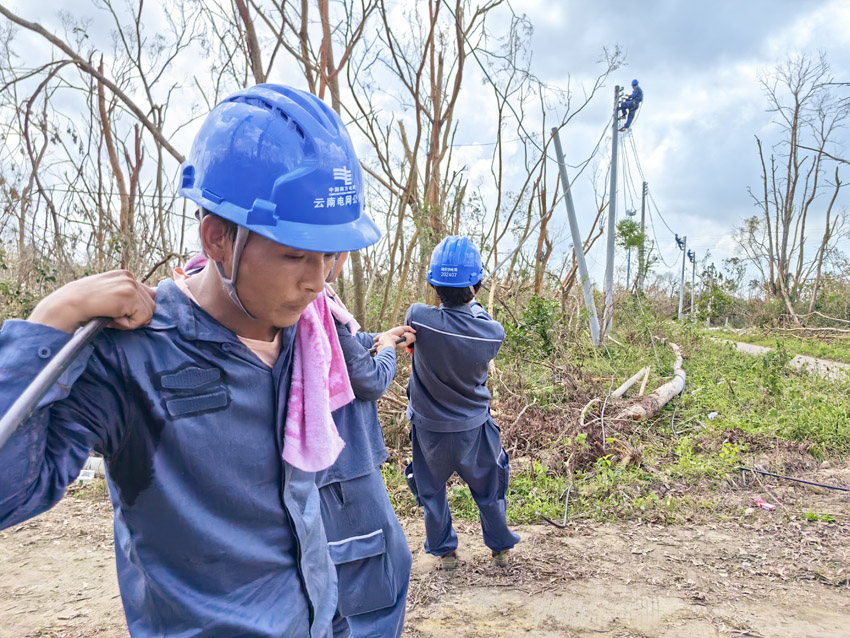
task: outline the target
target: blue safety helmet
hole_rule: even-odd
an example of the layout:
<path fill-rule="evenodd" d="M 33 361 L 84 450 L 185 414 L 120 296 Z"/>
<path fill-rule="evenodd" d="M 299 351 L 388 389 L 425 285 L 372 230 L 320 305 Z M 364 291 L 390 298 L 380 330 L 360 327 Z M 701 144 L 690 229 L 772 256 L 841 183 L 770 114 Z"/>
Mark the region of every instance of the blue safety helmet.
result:
<path fill-rule="evenodd" d="M 631 83 L 632 86 L 637 86 L 639 83 L 637 79 L 633 79 Z"/>
<path fill-rule="evenodd" d="M 432 253 L 429 269 L 427 275 L 427 281 L 435 286 L 456 287 L 470 287 L 482 281 L 484 272 L 481 255 L 476 247 L 468 238 L 460 236 L 451 236 L 444 239 L 437 245 Z"/>
<path fill-rule="evenodd" d="M 233 269 L 228 278 L 219 262 L 214 262 L 226 291 L 236 306 L 249 316 L 236 291 L 239 261 L 250 231 L 284 245 L 306 251 L 334 253 L 359 250 L 377 242 L 382 234 L 363 211 L 362 172 L 352 143 L 341 117 L 317 97 L 304 91 L 281 85 L 262 84 L 234 93 L 215 106 L 204 122 L 194 141 L 189 158 L 181 167 L 181 194 L 205 209 L 239 226 L 234 244 Z"/>
<path fill-rule="evenodd" d="M 181 194 L 210 212 L 281 244 L 308 251 L 327 252 L 355 251 L 376 243 L 382 234 L 363 211 L 362 173 L 352 142 L 340 117 L 318 97 L 304 91 L 280 85 L 262 84 L 235 93 L 224 99 L 208 115 L 194 141 L 190 155 L 181 168 Z"/>

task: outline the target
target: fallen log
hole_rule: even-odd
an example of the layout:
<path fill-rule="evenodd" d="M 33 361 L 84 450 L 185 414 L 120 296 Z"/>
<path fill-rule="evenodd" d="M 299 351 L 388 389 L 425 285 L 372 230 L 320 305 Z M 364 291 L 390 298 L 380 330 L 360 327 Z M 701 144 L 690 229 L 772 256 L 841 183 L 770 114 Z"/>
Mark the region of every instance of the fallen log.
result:
<path fill-rule="evenodd" d="M 627 380 L 611 394 L 612 397 L 619 398 L 623 396 L 625 392 L 635 384 L 643 377 L 648 374 L 650 369 L 647 367 L 640 370 Z"/>
<path fill-rule="evenodd" d="M 641 398 L 640 400 L 623 411 L 614 418 L 618 420 L 623 419 L 634 420 L 647 420 L 653 418 L 659 414 L 664 406 L 677 395 L 681 393 L 685 387 L 686 375 L 683 367 L 683 360 L 679 346 L 671 342 L 669 344 L 676 356 L 674 367 L 674 376 L 672 380 L 662 385 L 651 394 Z"/>
<path fill-rule="evenodd" d="M 646 372 L 639 391 L 638 396 L 644 396 L 650 372 L 650 367 L 645 368 Z"/>

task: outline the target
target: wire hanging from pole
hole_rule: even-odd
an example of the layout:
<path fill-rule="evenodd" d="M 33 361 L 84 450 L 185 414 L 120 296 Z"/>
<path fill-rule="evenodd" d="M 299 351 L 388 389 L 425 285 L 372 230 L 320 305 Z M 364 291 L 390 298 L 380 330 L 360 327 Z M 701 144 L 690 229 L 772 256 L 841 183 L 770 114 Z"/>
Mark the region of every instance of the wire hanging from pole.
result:
<path fill-rule="evenodd" d="M 648 197 L 651 203 L 656 210 L 656 212 L 663 223 L 671 234 L 675 234 L 675 232 L 666 221 L 660 211 L 654 199 L 650 190 L 647 190 Z M 647 181 L 643 172 L 634 142 L 633 137 L 629 136 L 639 173 L 643 181 Z"/>
<path fill-rule="evenodd" d="M 654 224 L 654 221 L 651 210 L 649 210 L 650 225 L 652 229 L 653 235 L 654 240 L 655 238 L 655 247 L 658 254 L 662 262 L 666 267 L 671 268 L 675 268 L 675 260 L 673 260 L 673 263 L 668 263 L 666 259 L 665 259 L 658 240 Z"/>
<path fill-rule="evenodd" d="M 629 201 L 627 202 L 624 193 L 624 206 L 626 210 L 635 209 L 635 201 L 637 198 L 637 190 L 633 181 L 632 170 L 625 147 L 622 152 L 623 160 L 624 177 L 623 178 L 626 185 L 626 190 L 628 193 Z"/>

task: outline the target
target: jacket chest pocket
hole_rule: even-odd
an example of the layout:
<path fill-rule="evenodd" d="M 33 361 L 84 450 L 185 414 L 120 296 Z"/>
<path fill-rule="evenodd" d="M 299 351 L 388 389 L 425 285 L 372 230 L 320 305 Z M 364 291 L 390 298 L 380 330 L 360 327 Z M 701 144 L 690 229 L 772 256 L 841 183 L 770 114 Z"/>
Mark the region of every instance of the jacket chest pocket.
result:
<path fill-rule="evenodd" d="M 328 543 L 330 556 L 337 569 L 338 577 L 339 599 L 338 605 L 340 613 L 344 616 L 356 615 L 390 607 L 396 602 L 396 590 L 392 566 L 386 550 L 386 543 L 383 530 L 379 529 L 371 533 Z"/>
<path fill-rule="evenodd" d="M 217 368 L 203 368 L 195 366 L 191 366 L 180 369 L 161 373 L 159 378 L 163 401 L 168 414 L 173 418 L 207 413 L 226 409 L 230 403 L 230 397 L 226 387 L 223 383 L 221 370 Z"/>

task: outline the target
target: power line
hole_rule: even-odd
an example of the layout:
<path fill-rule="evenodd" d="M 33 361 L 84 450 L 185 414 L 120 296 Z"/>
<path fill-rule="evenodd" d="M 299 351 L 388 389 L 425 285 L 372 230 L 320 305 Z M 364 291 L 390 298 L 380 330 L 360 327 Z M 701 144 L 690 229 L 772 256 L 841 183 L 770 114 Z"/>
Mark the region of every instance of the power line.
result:
<path fill-rule="evenodd" d="M 652 205 L 655 209 L 659 217 L 664 224 L 667 228 L 670 233 L 675 235 L 676 234 L 669 225 L 661 214 L 661 213 L 652 195 L 652 191 L 648 189 L 648 194 L 650 201 Z"/>
<path fill-rule="evenodd" d="M 658 215 L 661 220 L 671 234 L 676 234 L 664 218 L 654 199 L 650 190 L 648 188 L 647 193 L 651 203 L 655 208 Z M 634 155 L 640 175 L 643 181 L 647 181 L 644 174 L 634 142 L 634 140 L 630 135 L 630 140 Z"/>
<path fill-rule="evenodd" d="M 675 268 L 675 258 L 672 264 L 667 261 L 662 251 L 660 242 L 657 237 L 657 232 L 654 225 L 654 220 L 651 208 L 649 211 L 650 224 L 655 242 L 655 248 L 658 255 L 664 265 L 668 268 Z M 633 157 L 643 182 L 646 182 L 639 159 L 633 138 L 630 134 L 630 144 Z M 631 180 L 631 174 L 629 171 L 629 178 L 624 180 L 628 187 L 634 192 L 636 187 Z M 624 171 L 629 160 L 629 155 L 624 147 L 623 157 Z M 668 225 L 664 222 L 670 232 L 675 235 Z"/>
<path fill-rule="evenodd" d="M 667 262 L 661 250 L 660 244 L 657 238 L 657 236 L 651 209 L 650 208 L 649 213 L 650 223 L 655 241 L 655 247 L 658 254 L 665 266 L 669 268 L 675 268 L 675 259 L 673 264 Z"/>
<path fill-rule="evenodd" d="M 637 197 L 637 190 L 632 177 L 632 169 L 629 161 L 629 157 L 624 147 L 622 155 L 623 159 L 624 180 L 630 201 L 627 202 L 625 194 L 623 199 L 624 203 L 624 208 L 627 210 L 636 208 L 634 204 Z"/>

